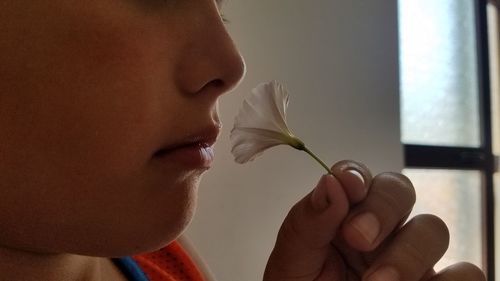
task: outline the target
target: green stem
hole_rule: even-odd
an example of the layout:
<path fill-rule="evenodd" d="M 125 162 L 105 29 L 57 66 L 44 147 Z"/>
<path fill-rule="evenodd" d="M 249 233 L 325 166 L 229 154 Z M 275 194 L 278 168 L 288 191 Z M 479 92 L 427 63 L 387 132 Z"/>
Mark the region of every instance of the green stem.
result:
<path fill-rule="evenodd" d="M 332 172 L 328 166 L 317 156 L 310 150 L 306 147 L 305 146 L 301 149 L 310 155 L 313 158 L 322 166 L 327 170 L 327 173 L 332 174 Z"/>

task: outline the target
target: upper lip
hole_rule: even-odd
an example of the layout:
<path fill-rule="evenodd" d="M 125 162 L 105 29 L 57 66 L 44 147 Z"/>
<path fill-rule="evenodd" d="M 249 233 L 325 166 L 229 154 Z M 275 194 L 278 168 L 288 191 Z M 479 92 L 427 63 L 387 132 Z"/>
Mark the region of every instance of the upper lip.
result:
<path fill-rule="evenodd" d="M 221 125 L 217 123 L 216 124 L 212 124 L 201 128 L 183 137 L 176 141 L 170 143 L 164 146 L 154 154 L 157 155 L 162 154 L 175 149 L 186 146 L 193 145 L 198 145 L 206 147 L 209 147 L 214 145 L 220 132 Z"/>

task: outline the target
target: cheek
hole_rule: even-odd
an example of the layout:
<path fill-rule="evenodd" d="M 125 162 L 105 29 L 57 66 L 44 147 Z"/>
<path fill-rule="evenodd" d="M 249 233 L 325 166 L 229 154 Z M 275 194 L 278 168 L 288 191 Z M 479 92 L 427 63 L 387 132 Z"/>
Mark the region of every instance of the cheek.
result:
<path fill-rule="evenodd" d="M 20 155 L 20 158 L 40 156 L 37 162 L 46 163 L 47 159 L 65 163 L 72 159 L 78 159 L 77 166 L 90 162 L 98 170 L 104 167 L 115 171 L 135 169 L 135 165 L 144 164 L 164 139 L 166 131 L 175 126 L 167 125 L 169 107 L 175 108 L 177 103 L 172 79 L 179 46 L 172 42 L 155 22 L 134 9 L 116 2 L 103 0 L 95 3 L 72 9 L 66 5 L 80 5 L 71 1 L 56 4 L 64 11 L 43 22 L 37 22 L 41 30 L 31 26 L 14 25 L 5 30 L 12 30 L 7 39 L 0 42 L 0 50 L 4 54 L 0 58 L 0 89 L 3 93 L 0 97 L 0 126 L 12 129 L 13 134 L 4 141 L 12 148 L 22 146 L 29 155 Z M 105 11 L 117 11 L 112 16 L 106 15 Z M 52 14 L 43 10 L 39 13 Z"/>
<path fill-rule="evenodd" d="M 0 137 L 0 170 L 2 174 L 0 209 L 0 229 L 12 229 L 13 244 L 32 240 L 31 245 L 45 245 L 47 249 L 61 249 L 96 254 L 96 248 L 108 254 L 132 246 L 138 249 L 140 245 L 154 247 L 177 235 L 190 219 L 193 207 L 197 175 L 181 177 L 174 172 L 161 175 L 147 167 L 148 161 L 159 144 L 165 108 L 160 103 L 171 90 L 170 79 L 172 71 L 169 60 L 175 53 L 173 47 L 167 53 L 150 46 L 160 46 L 153 35 L 138 29 L 103 29 L 104 24 L 93 25 L 71 22 L 66 25 L 47 27 L 52 33 L 38 34 L 36 29 L 19 34 L 31 42 L 21 51 L 16 51 L 15 44 L 1 43 L 0 108 L 0 127 L 5 132 Z M 141 232 L 152 233 L 129 246 L 130 236 L 141 237 Z M 26 233 L 39 233 L 36 237 L 27 238 Z M 123 241 L 113 238 L 124 234 Z M 112 240 L 117 241 L 108 245 L 102 242 Z M 9 237 L 0 237 L 1 241 L 9 241 Z M 97 239 L 106 233 L 111 236 Z"/>
<path fill-rule="evenodd" d="M 107 30 L 98 25 L 93 28 L 82 23 L 72 26 L 71 22 L 63 29 L 55 27 L 53 32 L 44 36 L 36 34 L 25 34 L 32 43 L 27 49 L 5 57 L 2 65 L 10 77 L 3 79 L 1 87 L 9 92 L 2 95 L 2 112 L 7 113 L 8 124 L 1 124 L 18 130 L 12 137 L 11 143 L 29 149 L 50 154 L 50 160 L 68 156 L 86 163 L 94 157 L 100 158 L 92 163 L 117 169 L 126 168 L 124 163 L 131 163 L 131 159 L 150 155 L 160 124 L 160 92 L 159 77 L 168 79 L 169 68 L 155 67 L 158 60 L 158 52 L 150 47 L 148 37 L 137 30 L 111 29 Z"/>

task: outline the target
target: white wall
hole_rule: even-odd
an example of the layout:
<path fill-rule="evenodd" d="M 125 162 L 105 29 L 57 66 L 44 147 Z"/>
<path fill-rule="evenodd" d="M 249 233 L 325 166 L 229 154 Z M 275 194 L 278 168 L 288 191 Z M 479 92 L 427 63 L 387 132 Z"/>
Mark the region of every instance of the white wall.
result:
<path fill-rule="evenodd" d="M 322 168 L 302 153 L 283 146 L 270 150 L 250 164 L 240 165 L 233 162 L 228 137 L 233 121 L 244 95 L 260 82 L 276 79 L 284 83 L 290 91 L 289 124 L 293 132 L 330 164 L 342 159 L 353 159 L 365 162 L 375 172 L 401 170 L 403 164 L 399 125 L 397 30 L 397 0 L 374 1 L 370 0 L 229 0 L 223 11 L 231 22 L 228 27 L 247 62 L 248 74 L 238 89 L 222 98 L 220 112 L 224 126 L 220 140 L 216 148 L 215 167 L 205 175 L 201 185 L 198 212 L 187 233 L 220 281 L 260 280 L 278 229 L 287 211 L 294 203 L 311 190 L 323 172 Z"/>

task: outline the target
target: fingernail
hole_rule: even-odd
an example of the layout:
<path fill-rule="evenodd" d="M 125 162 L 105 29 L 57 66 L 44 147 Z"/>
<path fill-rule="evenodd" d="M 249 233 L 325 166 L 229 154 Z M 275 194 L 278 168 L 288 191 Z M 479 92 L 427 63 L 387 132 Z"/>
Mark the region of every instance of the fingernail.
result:
<path fill-rule="evenodd" d="M 380 224 L 376 216 L 372 213 L 366 212 L 368 213 L 363 213 L 352 219 L 350 224 L 355 228 L 366 241 L 369 245 L 373 244 L 373 243 L 378 236 L 380 231 Z"/>
<path fill-rule="evenodd" d="M 314 209 L 318 211 L 321 211 L 327 208 L 330 204 L 330 202 L 328 196 L 328 190 L 327 192 L 328 187 L 331 183 L 331 180 L 333 180 L 333 176 L 329 174 L 325 175 L 323 175 L 320 179 L 317 185 L 314 189 L 311 198 Z"/>
<path fill-rule="evenodd" d="M 384 267 L 380 269 L 379 269 L 371 275 L 368 279 L 370 281 L 400 281 L 400 278 L 398 273 L 394 268 L 390 267 Z"/>
<path fill-rule="evenodd" d="M 365 184 L 364 178 L 363 178 L 362 174 L 358 171 L 354 169 L 350 168 L 346 169 L 346 172 L 348 172 L 354 175 L 361 180 L 362 183 Z"/>

